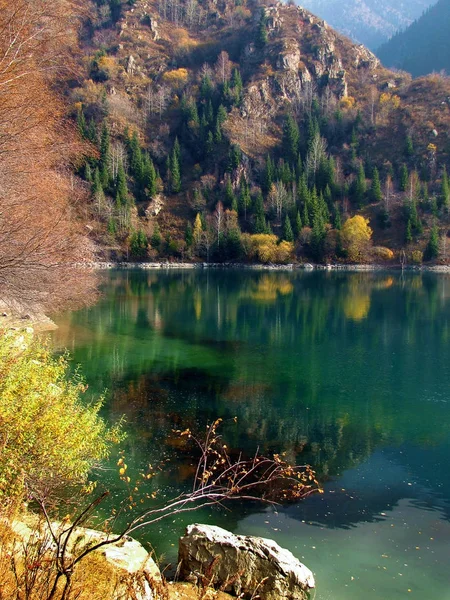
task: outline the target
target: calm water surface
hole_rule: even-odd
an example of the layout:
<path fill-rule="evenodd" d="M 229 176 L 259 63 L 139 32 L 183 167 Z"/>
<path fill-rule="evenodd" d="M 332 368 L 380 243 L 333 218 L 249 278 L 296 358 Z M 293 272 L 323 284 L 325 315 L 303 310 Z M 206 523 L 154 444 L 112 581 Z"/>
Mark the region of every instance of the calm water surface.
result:
<path fill-rule="evenodd" d="M 168 498 L 191 484 L 192 459 L 170 433 L 175 428 L 190 427 L 201 431 L 215 417 L 225 418 L 224 434 L 229 446 L 251 452 L 259 447 L 268 452 L 286 452 L 290 460 L 315 466 L 326 493 L 277 510 L 261 505 L 233 505 L 230 510 L 204 510 L 194 516 L 175 519 L 142 535 L 168 560 L 175 560 L 177 540 L 187 522 L 212 522 L 236 532 L 270 537 L 289 549 L 316 573 L 318 600 L 450 599 L 450 402 L 450 277 L 432 274 L 328 273 L 290 273 L 223 271 L 128 272 L 109 272 L 104 278 L 102 299 L 92 308 L 57 316 L 58 331 L 53 336 L 56 348 L 68 347 L 95 393 L 106 391 L 105 417 L 114 420 L 124 413 L 128 438 L 124 446 L 131 471 L 164 458 L 171 461 L 152 485 Z M 106 485 L 121 494 L 113 467 L 102 474 Z"/>

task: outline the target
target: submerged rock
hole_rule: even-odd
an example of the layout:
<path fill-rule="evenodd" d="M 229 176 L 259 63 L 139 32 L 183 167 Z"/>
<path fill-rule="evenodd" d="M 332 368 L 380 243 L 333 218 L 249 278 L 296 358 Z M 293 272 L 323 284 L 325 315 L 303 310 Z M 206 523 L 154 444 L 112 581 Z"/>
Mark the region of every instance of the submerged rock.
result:
<path fill-rule="evenodd" d="M 219 527 L 197 524 L 187 526 L 186 535 L 179 540 L 179 553 L 180 573 L 182 578 L 196 578 L 201 580 L 206 572 L 208 580 L 225 591 L 238 595 L 251 597 L 255 592 L 263 600 L 300 600 L 309 598 L 309 590 L 315 587 L 313 573 L 289 551 L 280 547 L 277 543 L 269 539 L 256 537 L 235 535 Z"/>

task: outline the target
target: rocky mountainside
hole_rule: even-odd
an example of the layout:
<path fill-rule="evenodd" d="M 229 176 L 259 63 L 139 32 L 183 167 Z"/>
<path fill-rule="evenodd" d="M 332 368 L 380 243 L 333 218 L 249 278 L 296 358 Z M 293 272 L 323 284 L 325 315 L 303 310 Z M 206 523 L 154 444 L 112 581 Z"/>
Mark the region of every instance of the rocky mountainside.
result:
<path fill-rule="evenodd" d="M 416 76 L 424 75 L 433 72 L 444 70 L 447 74 L 450 73 L 450 38 L 448 34 L 450 26 L 450 3 L 446 0 L 439 0 L 436 4 L 429 8 L 424 14 L 405 30 L 396 34 L 386 43 L 379 48 L 377 54 L 386 65 L 405 70 Z"/>
<path fill-rule="evenodd" d="M 81 42 L 83 76 L 72 82 L 67 94 L 81 134 L 92 145 L 92 152 L 78 172 L 84 186 L 92 189 L 91 231 L 106 258 L 129 256 L 146 259 L 159 257 L 276 262 L 294 260 L 358 260 L 406 255 L 415 262 L 439 256 L 439 240 L 447 230 L 450 201 L 447 178 L 450 82 L 438 76 L 412 82 L 408 74 L 388 72 L 369 50 L 348 40 L 304 8 L 293 5 L 262 5 L 251 0 L 240 2 L 132 0 L 97 0 L 85 25 Z"/>
<path fill-rule="evenodd" d="M 398 31 L 404 29 L 410 25 L 414 19 L 418 18 L 426 8 L 436 0 L 414 0 L 394 2 L 393 0 L 349 0 L 344 2 L 340 0 L 303 0 L 300 4 L 320 16 L 342 33 L 374 50 Z"/>

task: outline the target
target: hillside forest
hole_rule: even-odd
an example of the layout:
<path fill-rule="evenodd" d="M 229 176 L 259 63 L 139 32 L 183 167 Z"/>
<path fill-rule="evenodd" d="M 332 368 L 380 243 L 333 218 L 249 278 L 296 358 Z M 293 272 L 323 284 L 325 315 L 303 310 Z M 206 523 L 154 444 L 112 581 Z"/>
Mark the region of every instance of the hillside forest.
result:
<path fill-rule="evenodd" d="M 21 0 L 13 6 L 3 1 L 1 19 L 10 34 L 3 36 L 0 99 L 2 157 L 0 278 L 9 293 L 57 298 L 59 287 L 84 297 L 69 265 L 94 260 L 242 261 L 272 263 L 316 261 L 369 262 L 420 264 L 424 261 L 446 261 L 450 198 L 448 173 L 450 83 L 446 77 L 435 75 L 413 80 L 406 72 L 388 71 L 370 51 L 349 41 L 307 10 L 292 4 L 267 5 L 251 0 L 208 2 L 165 0 L 97 0 L 88 3 Z M 61 267 L 57 277 L 50 275 L 50 266 Z"/>

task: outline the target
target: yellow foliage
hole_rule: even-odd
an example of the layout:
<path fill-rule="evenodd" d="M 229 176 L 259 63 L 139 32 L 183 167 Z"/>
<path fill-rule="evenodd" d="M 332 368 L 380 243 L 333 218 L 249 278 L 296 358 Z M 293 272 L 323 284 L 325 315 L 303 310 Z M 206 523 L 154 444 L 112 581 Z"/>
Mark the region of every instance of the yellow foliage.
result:
<path fill-rule="evenodd" d="M 410 254 L 410 259 L 413 263 L 418 265 L 422 264 L 423 260 L 423 252 L 419 250 L 413 250 Z"/>
<path fill-rule="evenodd" d="M 270 262 L 277 263 L 286 263 L 291 257 L 294 248 L 292 243 L 283 241 L 278 245 L 278 239 L 276 235 L 272 234 L 244 234 L 242 237 L 243 246 L 249 258 L 265 264 Z"/>
<path fill-rule="evenodd" d="M 41 342 L 32 339 L 32 335 L 9 331 L 0 333 L 0 448 L 0 499 L 19 497 L 27 490 L 51 495 L 70 485 L 83 484 L 93 466 L 107 457 L 112 443 L 120 439 L 120 433 L 117 428 L 110 430 L 99 416 L 101 401 L 88 405 L 81 398 L 86 388 L 78 375 L 68 376 L 68 363 L 65 357 L 53 358 L 48 348 Z"/>
<path fill-rule="evenodd" d="M 341 235 L 341 240 L 343 248 L 346 250 L 348 258 L 352 261 L 362 260 L 371 240 L 372 230 L 369 226 L 369 220 L 360 215 L 356 215 L 345 222 L 342 228 Z"/>
<path fill-rule="evenodd" d="M 370 309 L 370 295 L 361 293 L 363 294 L 354 294 L 350 295 L 345 299 L 344 304 L 344 312 L 347 318 L 357 321 L 360 321 L 367 317 L 368 313 Z"/>
<path fill-rule="evenodd" d="M 340 101 L 340 105 L 342 109 L 350 109 L 354 107 L 355 103 L 355 98 L 351 96 L 343 97 Z"/>
<path fill-rule="evenodd" d="M 177 88 L 181 87 L 185 85 L 188 79 L 188 73 L 187 69 L 183 68 L 172 70 L 164 73 L 163 78 L 164 82 L 173 87 Z"/>
<path fill-rule="evenodd" d="M 386 106 L 391 105 L 392 108 L 397 109 L 400 107 L 401 101 L 400 97 L 397 95 L 384 92 L 380 96 L 379 102 L 381 106 Z"/>
<path fill-rule="evenodd" d="M 380 246 L 378 246 L 373 248 L 373 253 L 375 257 L 380 259 L 383 260 L 391 260 L 394 258 L 394 254 L 392 250 L 386 247 Z"/>

